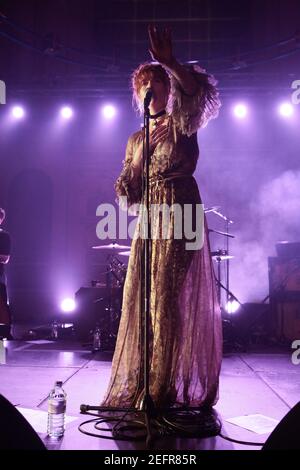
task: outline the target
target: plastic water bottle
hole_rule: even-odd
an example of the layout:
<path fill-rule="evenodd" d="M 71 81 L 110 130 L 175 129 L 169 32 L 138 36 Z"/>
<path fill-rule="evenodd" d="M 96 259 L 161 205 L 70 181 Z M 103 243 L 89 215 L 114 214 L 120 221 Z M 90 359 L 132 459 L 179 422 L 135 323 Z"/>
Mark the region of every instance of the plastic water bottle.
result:
<path fill-rule="evenodd" d="M 48 417 L 47 434 L 52 437 L 59 437 L 64 434 L 65 426 L 66 399 L 66 393 L 62 387 L 62 381 L 56 381 L 54 388 L 50 392 L 48 402 Z"/>
<path fill-rule="evenodd" d="M 101 332 L 99 326 L 96 326 L 93 337 L 93 351 L 99 351 L 101 348 Z"/>

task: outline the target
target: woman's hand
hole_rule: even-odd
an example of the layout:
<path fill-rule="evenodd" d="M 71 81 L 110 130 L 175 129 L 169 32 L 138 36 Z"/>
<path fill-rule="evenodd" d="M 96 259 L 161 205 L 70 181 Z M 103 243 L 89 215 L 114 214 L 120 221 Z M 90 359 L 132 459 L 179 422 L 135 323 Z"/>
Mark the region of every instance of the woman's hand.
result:
<path fill-rule="evenodd" d="M 150 25 L 148 27 L 148 31 L 150 43 L 150 47 L 149 51 L 151 55 L 152 59 L 168 67 L 171 65 L 174 60 L 172 52 L 172 46 L 171 31 L 169 28 L 165 28 L 161 33 L 155 26 Z"/>
<path fill-rule="evenodd" d="M 160 122 L 162 123 L 158 123 L 157 127 L 153 129 L 150 135 L 150 151 L 152 154 L 158 144 L 162 142 L 167 137 L 168 131 L 168 123 L 164 122 Z"/>
<path fill-rule="evenodd" d="M 157 145 L 165 140 L 168 134 L 168 123 L 163 121 L 160 123 L 158 123 L 157 127 L 151 131 L 150 136 L 150 154 L 153 153 Z M 132 162 L 133 167 L 138 171 L 141 168 L 143 159 L 143 142 L 140 142 L 135 150 Z"/>
<path fill-rule="evenodd" d="M 186 94 L 192 96 L 197 92 L 198 85 L 192 74 L 173 57 L 172 48 L 171 29 L 165 28 L 161 33 L 155 26 L 149 25 L 148 28 L 149 39 L 151 48 L 149 49 L 152 59 L 157 61 L 165 67 L 177 80 Z"/>

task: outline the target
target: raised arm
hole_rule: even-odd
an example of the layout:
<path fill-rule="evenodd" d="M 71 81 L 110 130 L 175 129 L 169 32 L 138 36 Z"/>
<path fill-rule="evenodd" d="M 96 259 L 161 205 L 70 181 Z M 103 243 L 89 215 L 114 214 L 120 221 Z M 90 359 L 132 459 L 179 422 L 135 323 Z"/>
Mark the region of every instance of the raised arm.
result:
<path fill-rule="evenodd" d="M 148 30 L 150 43 L 150 53 L 153 59 L 159 62 L 169 72 L 171 81 L 171 96 L 170 105 L 172 112 L 173 120 L 177 128 L 184 134 L 189 136 L 196 132 L 201 127 L 205 127 L 210 120 L 218 116 L 218 111 L 221 105 L 215 79 L 198 66 L 184 65 L 180 64 L 173 56 L 171 34 L 170 30 L 167 28 L 161 32 L 154 26 L 149 26 Z"/>
<path fill-rule="evenodd" d="M 149 51 L 153 60 L 155 60 L 164 66 L 173 77 L 177 80 L 185 94 L 192 96 L 196 93 L 198 86 L 197 82 L 189 70 L 177 61 L 173 55 L 171 31 L 168 27 L 160 32 L 155 26 L 149 25 L 148 30 L 150 43 L 150 47 Z"/>

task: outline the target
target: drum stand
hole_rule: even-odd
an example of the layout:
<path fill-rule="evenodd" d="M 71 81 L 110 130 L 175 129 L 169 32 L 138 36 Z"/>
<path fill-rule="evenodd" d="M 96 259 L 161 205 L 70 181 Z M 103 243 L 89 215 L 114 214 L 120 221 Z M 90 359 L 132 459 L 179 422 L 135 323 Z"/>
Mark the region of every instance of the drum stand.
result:
<path fill-rule="evenodd" d="M 225 290 L 226 294 L 226 298 L 225 307 L 229 299 L 233 295 L 230 291 L 229 285 L 230 265 L 230 260 L 234 257 L 229 255 L 229 238 L 235 238 L 235 236 L 229 233 L 230 227 L 234 222 L 226 216 L 220 212 L 218 207 L 215 207 L 208 211 L 212 212 L 225 221 L 225 232 L 209 229 L 209 232 L 213 232 L 225 236 L 226 240 L 226 246 L 225 250 L 219 250 L 215 254 L 215 258 L 218 264 L 218 275 L 217 280 L 219 299 L 220 305 L 221 307 L 221 269 L 220 265 L 221 261 L 226 261 L 226 288 L 222 286 Z"/>
<path fill-rule="evenodd" d="M 224 335 L 224 346 L 229 346 L 229 350 L 236 349 L 241 349 L 242 346 L 235 341 L 235 328 L 232 319 L 226 309 L 228 305 L 229 301 L 235 300 L 237 302 L 242 306 L 241 302 L 237 298 L 230 290 L 229 284 L 230 260 L 234 257 L 229 254 L 229 238 L 235 238 L 235 236 L 229 233 L 229 226 L 234 222 L 217 210 L 219 208 L 212 208 L 207 211 L 213 212 L 224 220 L 226 225 L 225 232 L 209 229 L 209 231 L 226 237 L 226 249 L 224 250 L 220 249 L 211 253 L 213 259 L 215 259 L 217 263 L 217 274 L 216 279 L 218 298 L 222 314 L 222 320 Z M 223 285 L 221 281 L 221 265 L 222 261 L 226 261 L 226 272 L 225 277 L 226 285 Z M 222 290 L 225 291 L 225 307 L 222 306 Z"/>

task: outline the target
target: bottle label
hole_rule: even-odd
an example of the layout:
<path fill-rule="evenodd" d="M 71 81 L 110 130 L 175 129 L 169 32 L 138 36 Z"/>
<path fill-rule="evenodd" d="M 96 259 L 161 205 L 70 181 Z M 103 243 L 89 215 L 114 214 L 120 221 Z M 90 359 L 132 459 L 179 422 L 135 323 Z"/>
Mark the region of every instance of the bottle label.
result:
<path fill-rule="evenodd" d="M 66 403 L 65 401 L 53 402 L 49 401 L 48 406 L 48 413 L 53 414 L 60 414 L 65 413 L 66 409 Z"/>

